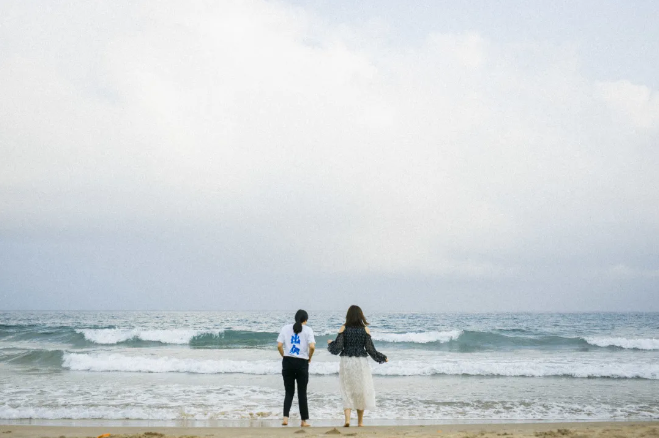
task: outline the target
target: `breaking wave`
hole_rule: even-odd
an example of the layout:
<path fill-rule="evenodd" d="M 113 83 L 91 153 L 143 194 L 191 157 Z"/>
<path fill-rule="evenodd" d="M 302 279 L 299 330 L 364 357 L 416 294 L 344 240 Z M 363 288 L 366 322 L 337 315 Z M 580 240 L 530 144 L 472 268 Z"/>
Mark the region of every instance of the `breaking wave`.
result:
<path fill-rule="evenodd" d="M 277 332 L 222 329 L 186 329 L 112 328 L 88 328 L 0 325 L 0 342 L 55 343 L 67 344 L 76 347 L 127 345 L 134 347 L 145 347 L 159 345 L 188 345 L 195 348 L 226 348 L 267 346 L 276 343 Z M 374 330 L 372 335 L 374 340 L 381 343 L 393 343 L 400 347 L 421 348 L 435 350 L 460 351 L 502 350 L 520 348 L 559 349 L 588 349 L 597 348 L 639 350 L 659 350 L 659 339 L 654 338 L 565 336 L 549 334 L 534 334 L 524 331 L 478 331 L 454 329 L 442 331 L 432 331 L 390 332 Z M 334 337 L 323 332 L 317 338 Z"/>
<path fill-rule="evenodd" d="M 223 330 L 211 331 L 180 329 L 158 330 L 134 329 L 78 329 L 77 332 L 82 334 L 86 340 L 92 343 L 104 345 L 125 344 L 154 343 L 178 345 L 188 345 L 201 348 L 243 346 L 255 346 L 272 344 L 277 337 L 277 333 L 233 330 Z"/>
<path fill-rule="evenodd" d="M 453 330 L 449 331 L 413 332 L 400 334 L 394 333 L 373 333 L 372 338 L 377 341 L 380 341 L 398 343 L 420 343 L 422 344 L 436 342 L 443 343 L 456 340 L 463 334 L 463 330 Z"/>
<path fill-rule="evenodd" d="M 609 338 L 605 337 L 588 337 L 584 338 L 589 344 L 601 347 L 616 347 L 626 349 L 651 350 L 659 350 L 659 339 L 649 338 L 633 338 L 613 337 Z"/>
<path fill-rule="evenodd" d="M 645 364 L 609 362 L 575 363 L 552 361 L 516 361 L 472 359 L 444 360 L 431 362 L 415 361 L 400 361 L 380 366 L 373 366 L 373 375 L 392 376 L 465 375 L 478 376 L 533 377 L 624 378 L 659 379 L 659 364 Z M 79 371 L 160 373 L 184 373 L 217 374 L 234 373 L 264 375 L 272 375 L 281 373 L 281 365 L 279 361 L 265 360 L 255 361 L 233 360 L 203 360 L 187 358 L 134 356 L 119 354 L 90 354 L 66 353 L 63 359 L 63 368 Z M 332 362 L 315 362 L 310 367 L 310 374 L 321 375 L 337 374 L 340 366 L 336 360 Z"/>

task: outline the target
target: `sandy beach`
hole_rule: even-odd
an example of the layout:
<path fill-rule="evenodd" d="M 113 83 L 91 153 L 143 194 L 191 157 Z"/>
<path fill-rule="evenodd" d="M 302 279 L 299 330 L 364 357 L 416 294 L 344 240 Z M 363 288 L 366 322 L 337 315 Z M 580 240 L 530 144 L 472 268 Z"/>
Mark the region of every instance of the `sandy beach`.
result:
<path fill-rule="evenodd" d="M 270 437 L 338 435 L 364 437 L 431 437 L 472 438 L 495 438 L 504 436 L 508 438 L 584 438 L 588 437 L 607 438 L 659 438 L 659 421 L 650 422 L 605 422 L 555 423 L 462 424 L 414 426 L 369 426 L 361 428 L 325 427 L 313 427 L 302 429 L 298 427 L 223 427 L 215 428 L 193 427 L 97 427 L 10 425 L 0 426 L 1 438 L 95 438 L 104 434 L 110 434 L 112 438 L 181 438 Z"/>

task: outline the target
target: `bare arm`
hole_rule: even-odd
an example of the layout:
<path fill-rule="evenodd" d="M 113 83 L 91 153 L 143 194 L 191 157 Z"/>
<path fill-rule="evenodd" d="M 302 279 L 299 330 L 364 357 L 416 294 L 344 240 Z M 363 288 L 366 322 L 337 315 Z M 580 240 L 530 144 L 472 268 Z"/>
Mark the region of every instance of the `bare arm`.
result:
<path fill-rule="evenodd" d="M 284 357 L 283 343 L 278 342 L 277 345 L 278 350 L 281 356 Z"/>
<path fill-rule="evenodd" d="M 315 351 L 315 343 L 311 343 L 310 345 L 309 343 L 309 357 L 308 362 L 311 362 L 312 357 Z"/>
<path fill-rule="evenodd" d="M 341 326 L 338 332 L 340 334 L 344 332 L 345 328 L 344 324 L 343 326 Z M 328 344 L 330 344 L 335 341 L 329 340 L 328 339 Z"/>

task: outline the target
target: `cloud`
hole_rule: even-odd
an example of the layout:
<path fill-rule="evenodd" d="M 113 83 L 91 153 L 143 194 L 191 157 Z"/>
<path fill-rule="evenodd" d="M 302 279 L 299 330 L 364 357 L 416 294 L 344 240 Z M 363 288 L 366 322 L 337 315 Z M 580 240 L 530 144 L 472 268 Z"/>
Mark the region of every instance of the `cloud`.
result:
<path fill-rule="evenodd" d="M 596 88 L 600 97 L 609 105 L 610 109 L 614 112 L 614 116 L 622 117 L 628 121 L 633 127 L 641 129 L 656 129 L 659 125 L 659 94 L 645 86 L 633 84 L 625 80 L 611 82 L 600 82 L 596 84 Z"/>
<path fill-rule="evenodd" d="M 530 42 L 505 44 L 474 33 L 431 33 L 419 44 L 391 45 L 391 29 L 379 22 L 357 27 L 335 25 L 300 8 L 277 2 L 244 1 L 142 4 L 114 3 L 102 6 L 54 5 L 51 11 L 32 11 L 31 26 L 22 27 L 22 9 L 3 14 L 0 38 L 8 41 L 0 68 L 0 224 L 3 235 L 18 239 L 95 239 L 99 236 L 156 252 L 165 241 L 179 249 L 183 266 L 199 266 L 198 252 L 205 254 L 211 271 L 254 273 L 285 273 L 289 276 L 362 275 L 428 276 L 437 278 L 490 279 L 533 278 L 542 267 L 579 277 L 582 267 L 603 267 L 620 260 L 620 250 L 629 255 L 630 265 L 655 254 L 647 242 L 657 243 L 659 192 L 657 136 L 657 91 L 627 82 L 596 82 L 583 75 L 573 49 Z M 211 283 L 224 284 L 220 273 Z"/>
<path fill-rule="evenodd" d="M 630 267 L 624 264 L 618 264 L 613 266 L 608 270 L 608 274 L 614 278 L 620 279 L 631 278 L 659 278 L 659 269 L 646 269 L 640 268 Z"/>

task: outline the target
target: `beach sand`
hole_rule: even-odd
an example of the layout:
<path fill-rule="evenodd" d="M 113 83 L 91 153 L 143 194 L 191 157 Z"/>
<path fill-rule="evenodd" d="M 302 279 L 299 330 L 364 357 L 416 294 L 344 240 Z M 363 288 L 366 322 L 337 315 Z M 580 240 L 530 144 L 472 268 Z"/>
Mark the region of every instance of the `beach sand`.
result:
<path fill-rule="evenodd" d="M 414 426 L 367 426 L 362 428 L 324 427 L 303 428 L 290 426 L 286 427 L 219 427 L 215 428 L 197 427 L 98 427 L 11 425 L 0 425 L 0 438 L 95 438 L 104 434 L 111 434 L 111 438 L 191 438 L 266 437 L 330 436 L 335 435 L 362 437 L 440 437 L 463 438 L 585 438 L 589 437 L 606 438 L 659 438 L 659 421 L 650 422 L 614 422 L 546 423 L 464 424 Z"/>

